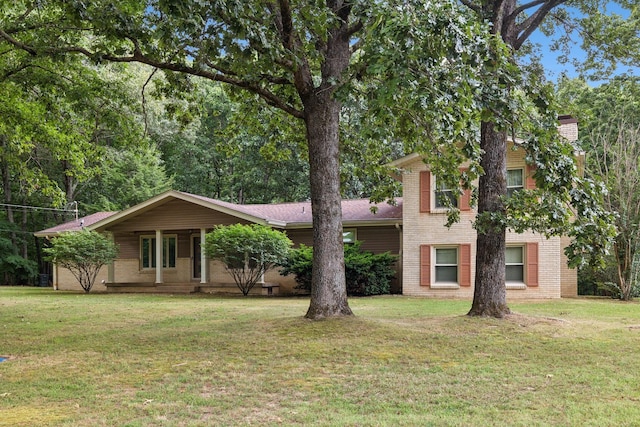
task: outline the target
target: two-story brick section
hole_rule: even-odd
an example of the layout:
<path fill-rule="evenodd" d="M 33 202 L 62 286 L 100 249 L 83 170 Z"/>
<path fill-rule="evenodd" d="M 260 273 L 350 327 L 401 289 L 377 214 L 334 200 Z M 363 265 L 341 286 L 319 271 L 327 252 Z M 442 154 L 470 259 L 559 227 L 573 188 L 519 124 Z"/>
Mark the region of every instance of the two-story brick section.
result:
<path fill-rule="evenodd" d="M 475 274 L 476 232 L 472 225 L 477 213 L 469 207 L 470 194 L 466 191 L 453 202 L 460 210 L 460 221 L 449 228 L 445 226 L 447 213 L 441 202 L 442 197 L 451 197 L 451 191 L 438 183 L 438 177 L 433 174 L 420 156 L 414 154 L 395 161 L 392 165 L 402 170 L 403 206 L 403 294 L 436 297 L 453 297 L 472 298 Z M 564 249 L 569 243 L 568 238 L 560 237 L 549 238 L 533 232 L 519 234 L 508 231 L 506 236 L 507 246 L 505 257 L 507 298 L 554 298 L 575 296 L 577 292 L 577 274 L 575 270 L 568 268 Z M 509 140 L 507 157 L 507 192 L 536 187 L 531 168 L 525 164 L 525 151 Z M 560 118 L 560 134 L 572 142 L 578 138 L 577 120 L 565 116 Z M 576 153 L 581 162 L 584 157 L 582 153 Z"/>

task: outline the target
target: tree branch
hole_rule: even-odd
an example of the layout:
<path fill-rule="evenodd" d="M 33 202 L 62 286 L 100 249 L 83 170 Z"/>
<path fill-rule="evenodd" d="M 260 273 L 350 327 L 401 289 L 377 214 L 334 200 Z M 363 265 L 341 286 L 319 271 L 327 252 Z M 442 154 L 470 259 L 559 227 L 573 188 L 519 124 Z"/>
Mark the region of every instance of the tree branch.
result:
<path fill-rule="evenodd" d="M 568 0 L 546 0 L 538 10 L 521 23 L 516 26 L 517 37 L 513 47 L 517 50 L 539 26 L 544 19 L 554 7 L 566 2 Z M 516 20 L 515 10 L 508 19 L 512 20 Z M 532 8 L 537 2 L 539 5 L 539 0 L 537 0 L 528 4 Z M 523 7 L 528 5 L 523 5 Z"/>
<path fill-rule="evenodd" d="M 6 40 L 6 41 L 20 49 L 25 51 L 30 54 L 34 56 L 38 55 L 37 54 L 36 50 L 29 46 L 15 39 L 5 32 L 4 30 L 0 29 L 0 37 Z"/>
<path fill-rule="evenodd" d="M 462 4 L 469 8 L 475 12 L 481 14 L 482 12 L 482 7 L 479 5 L 475 4 L 470 0 L 460 0 Z"/>
<path fill-rule="evenodd" d="M 230 84 L 256 94 L 269 105 L 282 110 L 296 118 L 304 118 L 303 112 L 292 106 L 269 90 L 260 86 L 258 82 L 243 80 L 234 75 L 228 75 L 214 68 L 214 72 L 178 63 L 167 62 L 155 59 L 143 54 L 136 39 L 128 38 L 134 47 L 132 56 L 118 56 L 110 54 L 100 54 L 78 46 L 72 46 L 57 48 L 50 48 L 37 49 L 13 38 L 0 29 L 0 37 L 18 48 L 26 51 L 32 55 L 69 53 L 80 54 L 95 60 L 121 63 L 140 62 L 164 70 L 184 73 L 205 78 L 214 81 Z"/>

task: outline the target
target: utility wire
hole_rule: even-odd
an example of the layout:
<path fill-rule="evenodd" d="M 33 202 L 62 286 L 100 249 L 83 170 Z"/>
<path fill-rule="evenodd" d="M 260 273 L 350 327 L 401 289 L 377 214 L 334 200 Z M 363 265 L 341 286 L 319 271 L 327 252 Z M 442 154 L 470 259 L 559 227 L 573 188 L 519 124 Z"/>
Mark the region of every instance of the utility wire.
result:
<path fill-rule="evenodd" d="M 0 206 L 9 207 L 38 210 L 63 211 L 61 212 L 76 212 L 76 210 L 74 209 L 66 209 L 54 208 L 42 207 L 34 206 L 20 205 L 10 204 L 0 203 Z"/>

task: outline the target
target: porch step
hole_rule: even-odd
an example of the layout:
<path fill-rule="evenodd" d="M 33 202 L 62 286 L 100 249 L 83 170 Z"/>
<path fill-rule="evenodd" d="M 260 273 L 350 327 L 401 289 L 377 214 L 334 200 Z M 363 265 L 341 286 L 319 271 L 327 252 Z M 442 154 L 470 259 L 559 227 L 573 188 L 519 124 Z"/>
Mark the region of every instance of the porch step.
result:
<path fill-rule="evenodd" d="M 200 287 L 198 285 L 190 284 L 176 284 L 178 283 L 165 284 L 129 283 L 108 283 L 106 285 L 108 293 L 162 293 L 185 294 L 196 293 L 200 291 Z"/>

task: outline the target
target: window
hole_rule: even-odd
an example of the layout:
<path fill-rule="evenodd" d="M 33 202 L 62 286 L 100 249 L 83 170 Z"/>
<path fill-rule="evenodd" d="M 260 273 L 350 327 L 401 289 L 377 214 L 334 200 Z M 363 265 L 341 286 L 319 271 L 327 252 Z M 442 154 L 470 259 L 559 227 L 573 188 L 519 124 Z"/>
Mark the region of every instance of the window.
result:
<path fill-rule="evenodd" d="M 448 207 L 446 201 L 448 199 L 452 207 L 457 207 L 457 194 L 454 194 L 454 191 L 450 188 L 444 182 L 440 181 L 436 181 L 435 202 L 435 208 L 443 208 Z"/>
<path fill-rule="evenodd" d="M 524 283 L 524 248 L 520 246 L 515 247 L 507 247 L 505 254 L 506 273 L 505 278 L 506 282 L 511 282 Z"/>
<path fill-rule="evenodd" d="M 457 248 L 435 248 L 435 282 L 458 283 L 458 253 Z"/>
<path fill-rule="evenodd" d="M 143 269 L 156 268 L 156 256 L 155 245 L 156 241 L 155 237 L 147 236 L 141 236 L 141 266 Z M 177 246 L 177 239 L 175 235 L 171 236 L 163 236 L 163 259 L 162 264 L 163 268 L 176 268 Z"/>
<path fill-rule="evenodd" d="M 343 238 L 343 243 L 346 244 L 352 244 L 356 242 L 356 229 L 343 229 L 343 234 L 342 232 Z"/>
<path fill-rule="evenodd" d="M 511 169 L 507 171 L 507 196 L 509 197 L 515 192 L 524 189 L 524 176 L 523 169 Z"/>

